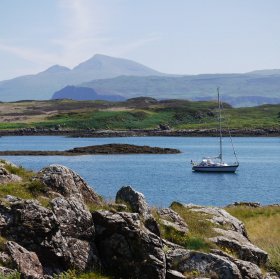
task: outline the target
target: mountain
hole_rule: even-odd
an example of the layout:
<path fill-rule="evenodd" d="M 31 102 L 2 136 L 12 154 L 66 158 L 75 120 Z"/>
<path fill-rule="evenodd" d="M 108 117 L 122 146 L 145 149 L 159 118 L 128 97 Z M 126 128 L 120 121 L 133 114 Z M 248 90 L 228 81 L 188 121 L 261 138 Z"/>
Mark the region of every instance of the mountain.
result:
<path fill-rule="evenodd" d="M 170 99 L 174 98 L 196 100 L 207 100 L 216 98 L 216 86 L 220 87 L 223 98 L 231 104 L 235 106 L 253 106 L 268 103 L 280 103 L 280 70 L 275 69 L 269 70 L 262 70 L 241 74 L 213 74 L 191 75 L 180 76 L 176 75 L 168 75 L 154 70 L 143 65 L 130 60 L 118 58 L 97 54 L 90 59 L 81 63 L 72 69 L 58 65 L 54 65 L 46 70 L 35 75 L 28 75 L 5 81 L 0 82 L 0 101 L 13 101 L 31 99 L 38 100 L 56 98 L 61 95 L 64 98 L 80 99 L 87 98 L 112 98 L 112 95 L 119 97 L 129 98 L 145 96 L 161 99 Z M 95 91 L 82 91 L 81 87 L 93 89 Z M 75 86 L 77 89 L 72 88 L 71 91 L 68 86 Z M 57 95 L 59 90 L 67 88 Z"/>
<path fill-rule="evenodd" d="M 83 100 L 96 100 L 117 101 L 123 101 L 126 99 L 125 98 L 119 95 L 99 95 L 96 93 L 94 89 L 90 88 L 82 87 L 68 86 L 54 93 L 52 99 L 62 99 Z"/>
<path fill-rule="evenodd" d="M 72 69 L 67 68 L 59 65 L 55 65 L 42 72 L 35 75 L 28 75 L 0 82 L 0 101 L 15 101 L 25 99 L 32 99 L 36 100 L 45 99 L 50 99 L 53 93 L 68 85 L 76 85 L 80 83 L 97 79 L 103 79 L 116 77 L 121 75 L 138 76 L 148 76 L 152 75 L 157 76 L 162 76 L 163 74 L 145 66 L 130 60 L 118 58 L 97 54 L 90 59 L 78 65 Z"/>
<path fill-rule="evenodd" d="M 223 99 L 231 104 L 235 106 L 253 106 L 268 103 L 280 103 L 280 75 L 268 75 L 268 76 L 249 74 L 222 74 L 200 75 L 175 77 L 167 76 L 154 76 L 142 77 L 122 76 L 110 79 L 102 80 L 95 80 L 79 85 L 85 87 L 92 88 L 99 94 L 120 94 L 127 98 L 131 98 L 139 96 L 147 96 L 159 99 L 168 99 L 172 98 L 196 100 L 205 100 L 216 99 L 216 87 L 220 86 Z"/>

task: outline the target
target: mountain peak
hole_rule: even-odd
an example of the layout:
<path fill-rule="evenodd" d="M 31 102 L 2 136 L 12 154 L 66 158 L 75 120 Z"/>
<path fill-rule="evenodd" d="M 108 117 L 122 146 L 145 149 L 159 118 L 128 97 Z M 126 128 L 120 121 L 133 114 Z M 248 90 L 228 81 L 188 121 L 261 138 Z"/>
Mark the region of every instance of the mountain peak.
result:
<path fill-rule="evenodd" d="M 70 69 L 66 67 L 59 65 L 54 65 L 50 67 L 41 73 L 57 73 L 66 72 L 70 71 Z"/>
<path fill-rule="evenodd" d="M 100 78 L 104 78 L 102 76 L 110 77 L 114 77 L 122 75 L 144 76 L 153 75 L 163 75 L 161 73 L 143 65 L 128 59 L 120 58 L 113 57 L 101 54 L 95 54 L 93 57 L 87 60 L 76 66 L 73 70 L 81 72 L 82 71 L 87 71 L 98 72 Z"/>

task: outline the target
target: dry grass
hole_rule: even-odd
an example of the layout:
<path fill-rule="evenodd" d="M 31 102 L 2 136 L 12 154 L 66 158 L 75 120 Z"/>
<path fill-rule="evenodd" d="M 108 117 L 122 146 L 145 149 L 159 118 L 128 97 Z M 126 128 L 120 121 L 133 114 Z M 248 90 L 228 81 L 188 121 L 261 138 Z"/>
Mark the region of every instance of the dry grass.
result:
<path fill-rule="evenodd" d="M 268 252 L 270 260 L 270 267 L 280 273 L 280 206 L 269 206 L 257 208 L 247 207 L 243 206 L 234 207 L 226 208 L 228 212 L 242 221 L 243 221 L 248 232 L 250 240 L 259 247 L 267 252 Z"/>

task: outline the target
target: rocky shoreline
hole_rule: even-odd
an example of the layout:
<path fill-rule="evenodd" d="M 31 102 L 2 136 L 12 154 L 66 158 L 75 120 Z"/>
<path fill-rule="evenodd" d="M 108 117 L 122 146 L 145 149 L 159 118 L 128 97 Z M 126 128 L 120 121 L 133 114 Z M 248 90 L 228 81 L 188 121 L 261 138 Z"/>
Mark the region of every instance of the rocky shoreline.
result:
<path fill-rule="evenodd" d="M 136 191 L 130 186 L 124 186 L 117 192 L 115 202 L 105 202 L 77 173 L 66 167 L 53 164 L 36 173 L 31 173 L 3 160 L 0 166 L 0 190 L 11 185 L 17 186 L 27 191 L 24 197 L 22 192 L 14 190 L 13 194 L 1 195 L 0 210 L 0 233 L 1 237 L 0 254 L 0 274 L 7 276 L 17 273 L 21 278 L 32 279 L 71 278 L 77 278 L 66 275 L 68 270 L 74 270 L 78 273 L 101 271 L 108 276 L 101 278 L 170 279 L 205 278 L 243 279 L 276 279 L 280 277 L 268 269 L 269 255 L 250 241 L 244 224 L 228 213 L 225 209 L 173 202 L 169 208 L 156 209 L 148 205 L 143 194 Z M 195 238 L 195 230 L 204 233 L 205 237 Z M 63 272 L 63 277 L 56 277 Z M 34 199 L 27 198 L 32 194 Z"/>
<path fill-rule="evenodd" d="M 165 148 L 145 146 L 140 146 L 128 144 L 103 144 L 105 145 L 100 145 L 81 147 L 77 147 L 69 150 L 61 151 L 41 151 L 27 150 L 5 151 L 0 151 L 0 156 L 70 156 L 91 155 L 97 155 L 120 154 L 175 154 L 180 153 L 180 150 L 171 148 Z"/>
<path fill-rule="evenodd" d="M 216 129 L 194 129 L 176 130 L 170 129 L 167 127 L 163 126 L 158 129 L 120 130 L 95 130 L 91 129 L 81 130 L 63 129 L 59 127 L 53 128 L 28 128 L 9 130 L 0 130 L 0 136 L 59 136 L 82 137 L 123 137 L 146 136 L 151 136 L 188 137 L 216 137 L 218 134 Z M 263 128 L 255 129 L 246 128 L 242 129 L 231 129 L 231 135 L 241 137 L 245 136 L 260 137 L 280 137 L 280 128 Z M 228 135 L 228 130 L 222 131 L 224 135 Z"/>

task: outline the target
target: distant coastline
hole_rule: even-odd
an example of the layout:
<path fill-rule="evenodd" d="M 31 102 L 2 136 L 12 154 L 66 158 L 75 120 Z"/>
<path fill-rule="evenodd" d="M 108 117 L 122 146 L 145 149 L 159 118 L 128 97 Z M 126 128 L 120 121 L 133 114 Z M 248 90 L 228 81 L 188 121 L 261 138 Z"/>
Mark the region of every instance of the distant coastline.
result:
<path fill-rule="evenodd" d="M 214 137 L 218 136 L 217 129 L 202 129 L 166 130 L 156 129 L 122 130 L 95 130 L 87 129 L 83 130 L 65 129 L 58 129 L 46 128 L 42 129 L 30 128 L 21 128 L 23 129 L 0 130 L 0 136 L 58 136 L 81 137 L 91 137 L 95 138 L 110 137 L 132 137 L 139 136 L 143 137 L 147 136 L 182 137 Z M 248 136 L 253 137 L 280 137 L 280 128 L 258 128 L 251 129 L 247 128 L 248 129 L 231 129 L 231 136 L 244 137 Z M 223 131 L 224 136 L 228 136 L 228 130 Z"/>

